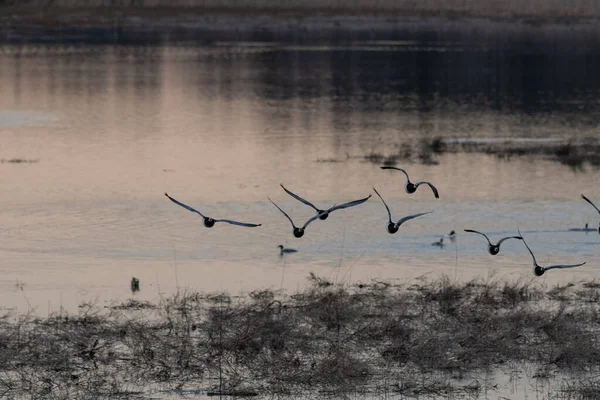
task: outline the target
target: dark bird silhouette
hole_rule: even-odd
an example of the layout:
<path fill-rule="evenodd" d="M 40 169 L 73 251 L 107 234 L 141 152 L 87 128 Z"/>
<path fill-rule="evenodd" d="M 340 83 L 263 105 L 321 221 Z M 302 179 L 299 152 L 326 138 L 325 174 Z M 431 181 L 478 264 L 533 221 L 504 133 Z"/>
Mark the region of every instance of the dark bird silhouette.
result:
<path fill-rule="evenodd" d="M 584 265 L 586 262 L 578 264 L 568 265 L 555 265 L 544 267 L 538 265 L 535 257 L 532 251 L 529 247 L 524 239 L 519 230 L 519 235 L 521 235 L 522 240 L 532 257 L 533 271 L 534 275 L 538 276 L 542 276 L 547 270 L 559 268 L 562 269 L 568 268 L 572 268 Z"/>
<path fill-rule="evenodd" d="M 287 253 L 294 253 L 298 251 L 295 249 L 290 248 L 286 248 L 282 245 L 279 245 L 278 247 L 280 250 L 280 255 L 283 255 Z"/>
<path fill-rule="evenodd" d="M 433 212 L 433 210 L 428 212 L 420 213 L 412 215 L 406 216 L 395 222 L 392 221 L 390 209 L 381 196 L 374 187 L 375 192 L 381 199 L 387 211 L 389 220 L 387 227 L 388 233 L 393 234 L 397 232 L 402 224 L 407 221 Z"/>
<path fill-rule="evenodd" d="M 192 212 L 199 214 L 203 218 L 203 222 L 205 227 L 210 228 L 214 226 L 216 222 L 221 222 L 247 227 L 257 227 L 263 224 L 258 224 L 244 223 L 226 219 L 215 219 L 204 215 L 195 209 L 174 199 L 165 192 L 165 196 L 169 198 L 172 202 Z"/>
<path fill-rule="evenodd" d="M 369 195 L 368 197 L 361 199 L 334 206 L 326 210 L 323 210 L 318 208 L 308 201 L 297 195 L 287 189 L 281 184 L 280 185 L 284 190 L 284 191 L 294 198 L 302 203 L 311 207 L 316 210 L 319 219 L 323 220 L 327 219 L 330 213 L 336 210 L 342 209 L 358 205 L 364 203 L 373 195 Z"/>
<path fill-rule="evenodd" d="M 581 193 L 581 197 L 596 209 L 600 215 L 600 209 L 590 200 L 585 196 L 582 194 Z M 598 231 L 600 235 L 600 222 L 599 224 Z M 586 227 L 587 229 L 587 226 Z"/>
<path fill-rule="evenodd" d="M 474 230 L 468 229 L 464 229 L 465 232 L 476 233 L 480 235 L 484 236 L 488 243 L 488 252 L 492 255 L 497 255 L 500 250 L 500 245 L 505 241 L 509 239 L 518 239 L 522 240 L 522 237 L 518 236 L 513 236 L 502 238 L 497 244 L 493 245 L 487 235 L 481 232 Z"/>
<path fill-rule="evenodd" d="M 285 212 L 276 204 L 269 198 L 269 201 L 287 218 L 290 222 L 293 228 L 293 235 L 297 238 L 301 238 L 304 234 L 305 230 L 308 225 L 319 217 L 319 213 L 309 219 L 302 227 L 297 227 L 287 213 Z"/>
<path fill-rule="evenodd" d="M 438 190 L 429 182 L 424 181 L 413 183 L 411 182 L 407 173 L 404 169 L 388 166 L 384 166 L 380 169 L 389 169 L 398 170 L 404 173 L 406 177 L 407 182 L 405 186 L 405 191 L 410 194 L 414 193 L 420 185 L 424 184 L 430 187 L 434 194 L 435 198 L 439 198 Z"/>

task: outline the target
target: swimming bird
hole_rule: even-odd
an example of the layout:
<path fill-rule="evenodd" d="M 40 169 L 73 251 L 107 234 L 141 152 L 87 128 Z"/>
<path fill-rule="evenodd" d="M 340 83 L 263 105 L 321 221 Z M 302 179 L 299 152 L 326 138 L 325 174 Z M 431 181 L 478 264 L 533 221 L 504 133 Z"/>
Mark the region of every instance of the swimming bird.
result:
<path fill-rule="evenodd" d="M 388 166 L 379 167 L 382 169 L 391 169 L 398 170 L 404 173 L 405 177 L 406 175 L 407 182 L 405 186 L 405 191 L 410 194 L 414 193 L 420 185 L 424 184 L 429 186 L 433 192 L 435 197 L 435 198 L 439 198 L 439 195 L 437 189 L 430 183 L 425 181 L 413 183 L 411 182 L 407 173 L 405 170 L 400 168 Z"/>
<path fill-rule="evenodd" d="M 485 237 L 488 242 L 488 252 L 492 255 L 497 255 L 500 250 L 500 245 L 505 241 L 509 239 L 522 239 L 522 237 L 518 236 L 511 236 L 503 238 L 496 244 L 492 244 L 488 237 L 488 236 L 481 232 L 474 230 L 468 229 L 464 229 L 465 232 L 476 233 L 481 235 Z"/>
<path fill-rule="evenodd" d="M 298 251 L 295 249 L 290 248 L 286 248 L 282 245 L 279 245 L 278 247 L 280 250 L 280 255 L 284 255 L 284 253 L 294 253 Z"/>
<path fill-rule="evenodd" d="M 319 214 L 317 214 L 309 219 L 300 229 L 300 227 L 296 227 L 294 223 L 287 213 L 286 213 L 276 204 L 269 198 L 269 200 L 280 212 L 284 214 L 285 217 L 289 220 L 292 225 L 293 229 L 293 235 L 297 238 L 301 238 L 304 234 L 304 232 L 307 226 L 313 221 L 319 218 Z"/>
<path fill-rule="evenodd" d="M 564 269 L 565 268 L 572 268 L 584 265 L 586 262 L 578 264 L 568 265 L 556 265 L 544 267 L 539 266 L 533 253 L 519 231 L 519 235 L 521 235 L 522 240 L 532 257 L 533 265 L 533 271 L 534 275 L 538 276 L 542 276 L 547 270 L 558 268 Z"/>
<path fill-rule="evenodd" d="M 439 241 L 435 242 L 432 243 L 432 247 L 433 246 L 443 247 L 444 246 L 443 242 L 444 238 L 442 236 Z"/>
<path fill-rule="evenodd" d="M 581 197 L 596 209 L 600 215 L 600 209 L 590 200 L 587 197 L 582 194 L 581 193 Z M 600 222 L 599 224 L 598 231 L 600 235 Z"/>
<path fill-rule="evenodd" d="M 317 211 L 318 217 L 319 219 L 324 220 L 329 216 L 329 213 L 339 209 L 343 209 L 361 204 L 367 201 L 372 195 L 370 194 L 368 197 L 361 199 L 334 206 L 326 210 L 322 210 L 318 208 L 308 201 L 297 195 L 287 189 L 281 184 L 280 185 L 284 190 L 284 191 L 294 198 L 302 203 L 311 207 Z"/>
<path fill-rule="evenodd" d="M 381 199 L 387 211 L 389 220 L 387 227 L 388 233 L 393 234 L 397 232 L 399 228 L 403 223 L 407 221 L 433 212 L 433 210 L 428 212 L 420 213 L 406 216 L 394 223 L 391 217 L 391 213 L 389 208 L 381 196 L 374 187 L 375 192 Z"/>
<path fill-rule="evenodd" d="M 452 242 L 454 242 L 456 238 L 456 232 L 453 230 L 451 230 L 448 235 L 448 236 Z"/>
<path fill-rule="evenodd" d="M 214 226 L 216 222 L 223 222 L 231 224 L 236 225 L 247 227 L 257 227 L 263 224 L 258 224 L 244 223 L 226 219 L 215 219 L 204 215 L 195 209 L 174 199 L 165 192 L 165 196 L 169 198 L 173 202 L 178 205 L 188 210 L 198 214 L 203 218 L 203 223 L 205 227 L 210 228 Z"/>

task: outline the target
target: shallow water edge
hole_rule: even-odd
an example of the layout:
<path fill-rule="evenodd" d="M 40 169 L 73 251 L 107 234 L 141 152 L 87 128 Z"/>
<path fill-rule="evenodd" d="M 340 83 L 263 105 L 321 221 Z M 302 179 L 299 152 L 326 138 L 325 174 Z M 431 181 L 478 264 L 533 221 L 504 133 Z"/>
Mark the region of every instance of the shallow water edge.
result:
<path fill-rule="evenodd" d="M 4 9 L 0 14 L 0 43 L 25 43 L 29 42 L 52 43 L 72 42 L 91 43 L 143 43 L 188 42 L 206 44 L 231 41 L 301 43 L 345 43 L 357 41 L 414 41 L 419 45 L 429 42 L 460 42 L 462 46 L 488 48 L 509 47 L 516 50 L 525 48 L 535 52 L 555 51 L 582 52 L 600 47 L 600 25 L 595 18 L 555 19 L 506 18 L 501 19 L 455 16 L 360 13 L 351 14 L 337 13 L 278 13 L 261 10 L 251 10 L 247 12 L 229 12 L 193 9 L 173 9 L 134 10 L 122 9 L 55 9 L 51 12 L 20 9 L 16 10 Z"/>
<path fill-rule="evenodd" d="M 596 340 L 599 282 L 589 281 L 548 287 L 535 281 L 473 280 L 462 284 L 445 277 L 438 280 L 418 279 L 399 285 L 376 279 L 353 285 L 339 285 L 311 273 L 308 288 L 290 295 L 270 290 L 257 290 L 241 297 L 224 293 L 199 293 L 182 290 L 153 302 L 131 300 L 102 308 L 92 304 L 82 304 L 77 314 L 59 313 L 39 318 L 34 311 L 16 316 L 8 314 L 0 319 L 0 375 L 6 396 L 42 396 L 50 391 L 61 398 L 167 397 L 171 394 L 194 394 L 202 398 L 209 393 L 233 393 L 254 394 L 266 398 L 357 398 L 372 399 L 392 395 L 402 398 L 488 398 L 494 396 L 522 399 L 531 395 L 557 399 L 595 398 L 600 392 L 597 375 L 600 349 Z"/>

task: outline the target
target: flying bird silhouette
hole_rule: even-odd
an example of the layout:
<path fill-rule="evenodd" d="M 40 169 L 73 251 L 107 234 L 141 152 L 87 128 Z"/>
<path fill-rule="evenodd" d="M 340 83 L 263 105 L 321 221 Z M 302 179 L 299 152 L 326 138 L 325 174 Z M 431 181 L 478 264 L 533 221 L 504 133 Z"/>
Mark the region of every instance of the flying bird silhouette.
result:
<path fill-rule="evenodd" d="M 297 238 L 301 238 L 304 234 L 305 230 L 308 225 L 319 217 L 319 214 L 317 214 L 312 217 L 301 227 L 297 227 L 287 213 L 284 211 L 275 203 L 269 198 L 269 201 L 287 218 L 290 222 L 293 228 L 293 235 Z"/>
<path fill-rule="evenodd" d="M 433 212 L 433 210 L 428 212 L 420 213 L 406 216 L 395 222 L 392 221 L 390 209 L 382 197 L 374 187 L 373 189 L 375 192 L 381 199 L 387 211 L 389 220 L 387 227 L 388 233 L 393 234 L 397 232 L 402 224 L 407 221 Z"/>
<path fill-rule="evenodd" d="M 511 236 L 503 238 L 496 244 L 492 244 L 490 240 L 487 235 L 481 232 L 474 230 L 468 229 L 464 229 L 465 232 L 477 233 L 478 234 L 484 236 L 488 243 L 488 252 L 492 255 L 497 255 L 500 250 L 500 245 L 505 241 L 509 239 L 522 239 L 522 237 L 518 236 Z"/>
<path fill-rule="evenodd" d="M 581 197 L 596 209 L 600 215 L 600 209 L 590 200 L 585 196 L 582 194 L 581 193 Z M 598 231 L 600 235 L 600 222 L 599 224 Z M 586 227 L 587 229 L 587 226 Z"/>
<path fill-rule="evenodd" d="M 538 265 L 535 257 L 532 251 L 527 244 L 524 238 L 519 231 L 519 235 L 521 236 L 522 240 L 532 257 L 533 271 L 534 275 L 538 276 L 542 276 L 547 270 L 559 268 L 562 269 L 568 268 L 572 268 L 584 265 L 586 262 L 578 264 L 568 265 L 555 265 L 544 267 Z"/>
<path fill-rule="evenodd" d="M 323 210 L 318 208 L 308 201 L 290 191 L 281 184 L 280 185 L 284 190 L 284 191 L 294 198 L 302 203 L 311 207 L 317 211 L 318 218 L 322 220 L 326 220 L 330 213 L 336 210 L 347 208 L 361 204 L 365 202 L 372 196 L 371 193 L 368 197 L 361 199 L 357 200 L 348 202 L 343 204 L 335 205 L 327 210 Z"/>
<path fill-rule="evenodd" d="M 203 223 L 205 227 L 210 228 L 214 226 L 216 222 L 222 222 L 240 226 L 249 227 L 257 227 L 262 225 L 259 224 L 244 223 L 226 219 L 215 219 L 204 215 L 195 209 L 185 204 L 178 201 L 170 196 L 165 192 L 165 196 L 169 198 L 172 202 L 192 212 L 199 214 L 203 219 Z"/>
<path fill-rule="evenodd" d="M 380 169 L 389 169 L 398 170 L 404 173 L 406 177 L 407 182 L 405 186 L 405 191 L 410 194 L 414 193 L 420 185 L 424 184 L 430 187 L 434 194 L 435 198 L 439 198 L 438 190 L 429 182 L 424 181 L 413 183 L 410 181 L 409 176 L 405 170 L 400 168 L 388 166 L 384 166 Z"/>

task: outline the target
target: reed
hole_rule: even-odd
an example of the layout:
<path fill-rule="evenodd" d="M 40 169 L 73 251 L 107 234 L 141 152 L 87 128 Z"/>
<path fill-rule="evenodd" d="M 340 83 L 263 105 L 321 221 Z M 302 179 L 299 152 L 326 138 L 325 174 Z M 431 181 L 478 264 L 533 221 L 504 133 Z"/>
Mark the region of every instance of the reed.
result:
<path fill-rule="evenodd" d="M 19 316 L 4 315 L 0 320 L 0 398 L 104 398 L 127 397 L 167 390 L 174 393 L 255 394 L 276 396 L 333 393 L 400 393 L 411 397 L 443 392 L 474 397 L 487 389 L 485 380 L 465 383 L 462 377 L 474 376 L 509 365 L 532 364 L 540 377 L 553 373 L 576 373 L 580 380 L 565 385 L 571 399 L 597 394 L 598 385 L 594 378 L 600 371 L 600 343 L 596 340 L 599 303 L 591 300 L 598 289 L 595 281 L 549 288 L 531 281 L 502 282 L 490 279 L 458 283 L 447 278 L 428 281 L 421 280 L 398 286 L 383 282 L 369 282 L 351 286 L 338 285 L 312 274 L 307 289 L 288 296 L 269 290 L 256 291 L 242 297 L 181 291 L 156 303 L 131 301 L 105 309 L 85 304 L 76 315 L 60 314 L 41 319 L 32 313 Z"/>

